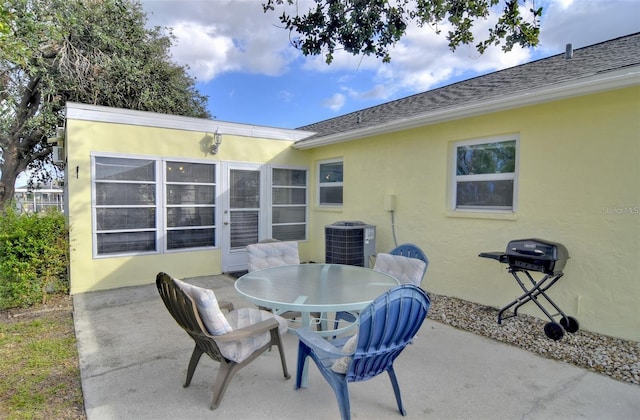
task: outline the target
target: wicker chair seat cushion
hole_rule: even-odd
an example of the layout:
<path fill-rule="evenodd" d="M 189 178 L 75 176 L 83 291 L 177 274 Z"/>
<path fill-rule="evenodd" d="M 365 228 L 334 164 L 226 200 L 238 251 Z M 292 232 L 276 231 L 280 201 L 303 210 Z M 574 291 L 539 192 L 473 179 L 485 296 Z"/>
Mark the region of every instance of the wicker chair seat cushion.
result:
<path fill-rule="evenodd" d="M 355 352 L 357 344 L 357 339 L 358 335 L 356 334 L 350 338 L 346 341 L 342 348 L 342 352 L 350 355 L 338 359 L 332 364 L 331 368 L 334 372 L 339 373 L 345 374 L 348 370 L 349 364 L 352 359 L 351 355 Z"/>
<path fill-rule="evenodd" d="M 213 290 L 195 286 L 177 279 L 173 279 L 181 290 L 191 298 L 196 304 L 197 309 L 201 319 L 208 332 L 213 335 L 220 335 L 233 331 L 232 327 L 220 309 L 215 294 Z"/>
<path fill-rule="evenodd" d="M 425 266 L 425 262 L 416 258 L 412 258 L 384 253 L 378 253 L 376 257 L 376 261 L 374 266 L 374 270 L 386 273 L 394 277 L 402 284 L 412 284 L 416 286 L 420 286 L 424 272 Z"/>
<path fill-rule="evenodd" d="M 252 272 L 261 269 L 285 265 L 292 265 L 299 264 L 300 262 L 297 242 L 290 241 L 288 242 L 275 242 L 254 244 L 247 246 L 248 262 L 248 271 Z"/>
<path fill-rule="evenodd" d="M 262 346 L 268 343 L 271 339 L 270 332 L 260 334 L 237 341 L 219 343 L 220 352 L 228 359 L 240 363 Z M 254 308 L 246 307 L 232 311 L 226 315 L 229 323 L 234 330 L 249 326 L 274 317 L 279 322 L 279 333 L 282 335 L 286 333 L 288 329 L 288 321 L 281 317 L 272 313 Z"/>

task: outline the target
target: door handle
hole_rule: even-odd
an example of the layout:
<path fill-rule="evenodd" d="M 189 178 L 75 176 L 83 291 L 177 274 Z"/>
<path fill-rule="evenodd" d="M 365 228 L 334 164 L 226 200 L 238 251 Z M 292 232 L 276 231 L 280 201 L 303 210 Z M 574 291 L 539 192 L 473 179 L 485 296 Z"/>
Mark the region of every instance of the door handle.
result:
<path fill-rule="evenodd" d="M 226 222 L 225 220 L 224 225 L 231 225 L 231 222 L 227 221 Z"/>

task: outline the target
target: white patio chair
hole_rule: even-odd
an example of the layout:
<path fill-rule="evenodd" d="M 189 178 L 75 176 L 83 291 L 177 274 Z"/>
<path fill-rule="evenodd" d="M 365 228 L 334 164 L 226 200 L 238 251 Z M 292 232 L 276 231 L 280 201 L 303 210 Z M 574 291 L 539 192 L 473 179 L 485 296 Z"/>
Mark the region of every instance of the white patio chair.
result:
<path fill-rule="evenodd" d="M 298 243 L 293 241 L 280 241 L 270 239 L 254 244 L 248 245 L 246 249 L 248 256 L 248 272 L 256 271 L 256 270 L 285 265 L 289 265 L 300 264 L 298 248 Z M 302 317 L 300 312 L 287 311 L 289 312 L 276 313 L 282 317 L 291 320 Z M 311 313 L 313 317 L 320 318 L 320 313 Z M 259 308 L 265 310 L 270 310 L 267 308 Z"/>
<path fill-rule="evenodd" d="M 420 287 L 424 276 L 427 270 L 429 261 L 423 251 L 415 245 L 411 244 L 404 244 L 395 248 L 389 253 L 377 253 L 376 260 L 373 269 L 390 275 L 397 279 L 402 284 L 411 284 Z M 336 313 L 334 328 L 338 328 L 340 321 L 355 322 L 358 314 L 342 311 Z"/>

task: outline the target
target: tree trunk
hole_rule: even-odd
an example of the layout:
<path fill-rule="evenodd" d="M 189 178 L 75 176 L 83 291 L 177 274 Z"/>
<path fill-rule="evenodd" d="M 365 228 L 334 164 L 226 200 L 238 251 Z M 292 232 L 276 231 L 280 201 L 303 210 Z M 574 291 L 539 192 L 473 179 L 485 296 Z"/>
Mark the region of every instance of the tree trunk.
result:
<path fill-rule="evenodd" d="M 4 210 L 14 198 L 15 184 L 18 175 L 26 169 L 25 162 L 21 162 L 18 158 L 18 152 L 15 146 L 10 145 L 9 147 L 3 147 L 3 157 L 4 161 L 2 165 L 2 172 L 0 176 L 0 212 Z"/>

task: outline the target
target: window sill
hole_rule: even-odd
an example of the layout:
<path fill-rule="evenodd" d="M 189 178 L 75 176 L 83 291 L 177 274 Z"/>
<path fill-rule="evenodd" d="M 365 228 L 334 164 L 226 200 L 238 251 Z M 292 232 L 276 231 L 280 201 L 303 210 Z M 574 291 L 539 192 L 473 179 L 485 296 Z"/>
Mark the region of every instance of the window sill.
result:
<path fill-rule="evenodd" d="M 342 206 L 337 206 L 317 205 L 315 206 L 314 207 L 314 211 L 334 212 L 340 212 L 344 211 Z"/>
<path fill-rule="evenodd" d="M 479 219 L 496 220 L 517 220 L 517 214 L 513 212 L 492 212 L 488 211 L 484 212 L 480 211 L 462 211 L 458 210 L 456 211 L 447 211 L 445 214 L 446 217 L 455 218 Z"/>

